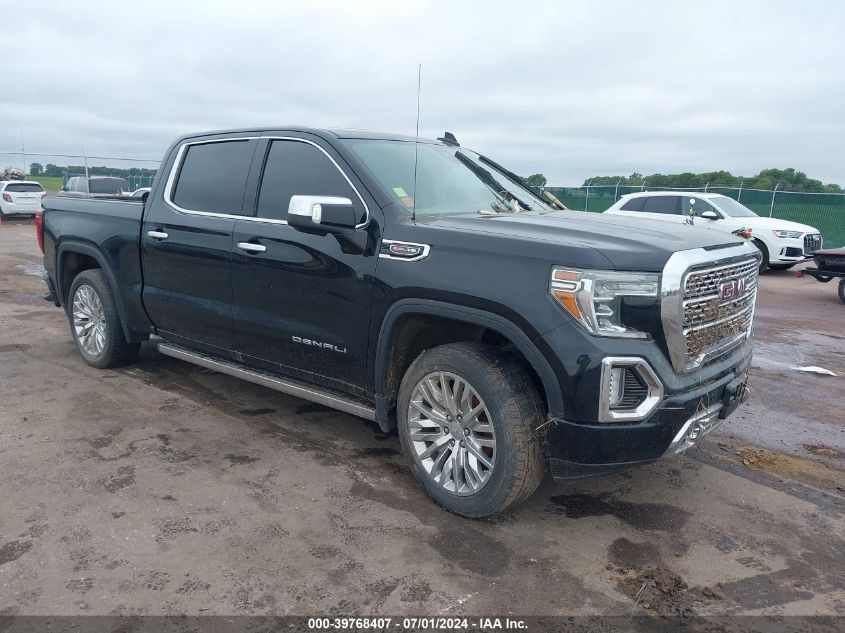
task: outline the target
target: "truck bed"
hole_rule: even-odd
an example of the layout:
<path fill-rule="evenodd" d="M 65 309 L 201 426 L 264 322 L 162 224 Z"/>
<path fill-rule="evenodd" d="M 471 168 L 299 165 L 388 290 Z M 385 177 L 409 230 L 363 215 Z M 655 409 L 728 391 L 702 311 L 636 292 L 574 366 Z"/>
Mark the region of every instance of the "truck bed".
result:
<path fill-rule="evenodd" d="M 150 325 L 141 302 L 142 280 L 140 240 L 144 202 L 126 198 L 80 198 L 48 196 L 42 199 L 44 232 L 44 263 L 49 279 L 53 280 L 56 299 L 64 303 L 70 283 L 78 270 L 96 265 L 107 275 L 126 330 L 127 340 L 142 340 L 148 336 Z"/>

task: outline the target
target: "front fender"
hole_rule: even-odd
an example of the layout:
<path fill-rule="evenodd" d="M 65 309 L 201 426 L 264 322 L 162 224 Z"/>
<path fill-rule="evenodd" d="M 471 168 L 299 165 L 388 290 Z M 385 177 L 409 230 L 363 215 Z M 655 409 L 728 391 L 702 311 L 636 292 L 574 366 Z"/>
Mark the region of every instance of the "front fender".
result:
<path fill-rule="evenodd" d="M 377 416 L 383 428 L 392 426 L 387 422 L 390 408 L 388 389 L 389 355 L 395 326 L 399 318 L 408 315 L 438 316 L 479 326 L 492 330 L 508 338 L 525 358 L 539 377 L 547 399 L 550 416 L 562 416 L 564 411 L 564 390 L 561 383 L 569 384 L 568 378 L 561 379 L 562 368 L 549 348 L 544 355 L 540 348 L 548 345 L 540 338 L 533 340 L 512 321 L 500 315 L 476 308 L 427 299 L 416 299 L 406 298 L 395 302 L 387 311 L 380 329 L 375 357 L 374 386 Z M 557 373 L 553 367 L 553 362 L 558 368 Z"/>

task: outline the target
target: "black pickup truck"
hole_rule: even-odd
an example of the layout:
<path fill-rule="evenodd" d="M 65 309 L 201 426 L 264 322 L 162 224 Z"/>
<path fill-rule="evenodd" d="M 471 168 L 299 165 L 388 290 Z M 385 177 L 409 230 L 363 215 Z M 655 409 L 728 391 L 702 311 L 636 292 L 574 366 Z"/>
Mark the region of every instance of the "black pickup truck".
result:
<path fill-rule="evenodd" d="M 494 514 L 532 495 L 548 466 L 555 479 L 568 480 L 625 469 L 686 450 L 745 400 L 759 255 L 756 249 L 735 237 L 698 228 L 571 211 L 492 160 L 464 148 L 449 133 L 437 142 L 368 132 L 287 127 L 207 133 L 181 137 L 169 148 L 146 201 L 46 198 L 37 224 L 51 300 L 65 309 L 77 347 L 87 363 L 104 368 L 130 363 L 145 340 L 168 355 L 373 420 L 386 432 L 395 428 L 411 469 L 431 497 L 456 513 L 476 517 Z"/>

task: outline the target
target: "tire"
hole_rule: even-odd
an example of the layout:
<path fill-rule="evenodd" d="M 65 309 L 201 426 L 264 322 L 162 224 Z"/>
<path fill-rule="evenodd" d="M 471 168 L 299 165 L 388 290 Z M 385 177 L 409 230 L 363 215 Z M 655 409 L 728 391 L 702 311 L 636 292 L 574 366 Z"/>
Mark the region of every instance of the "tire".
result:
<path fill-rule="evenodd" d="M 796 265 L 794 263 L 790 264 L 769 264 L 769 268 L 773 270 L 783 271 L 791 269 L 791 268 Z"/>
<path fill-rule="evenodd" d="M 400 386 L 397 408 L 398 432 L 402 449 L 414 475 L 432 499 L 455 513 L 474 518 L 495 515 L 528 498 L 541 483 L 545 470 L 543 442 L 537 430 L 543 425 L 544 417 L 542 402 L 533 383 L 523 368 L 493 347 L 464 343 L 439 346 L 424 352 L 409 366 Z M 444 407 L 442 383 L 446 381 L 449 392 L 460 391 L 462 398 L 450 408 Z M 456 414 L 467 415 L 471 408 L 478 411 L 472 427 Z M 487 468 L 478 456 L 480 450 L 493 468 Z M 437 450 L 430 458 L 422 458 L 429 449 Z M 429 404 L 435 400 L 437 410 Z"/>
<path fill-rule="evenodd" d="M 754 246 L 758 248 L 762 255 L 762 259 L 759 268 L 759 274 L 763 273 L 769 265 L 769 253 L 767 248 L 765 244 L 761 241 L 757 239 L 752 240 Z"/>
<path fill-rule="evenodd" d="M 90 269 L 79 273 L 71 285 L 66 308 L 72 335 L 77 348 L 85 361 L 92 366 L 100 368 L 110 368 L 124 365 L 136 359 L 140 344 L 126 342 L 112 291 L 103 272 L 98 269 Z M 86 331 L 90 333 L 89 337 L 84 336 Z"/>
<path fill-rule="evenodd" d="M 844 303 L 845 303 L 845 277 L 843 277 L 842 279 L 841 277 L 838 287 L 838 292 L 840 300 Z"/>

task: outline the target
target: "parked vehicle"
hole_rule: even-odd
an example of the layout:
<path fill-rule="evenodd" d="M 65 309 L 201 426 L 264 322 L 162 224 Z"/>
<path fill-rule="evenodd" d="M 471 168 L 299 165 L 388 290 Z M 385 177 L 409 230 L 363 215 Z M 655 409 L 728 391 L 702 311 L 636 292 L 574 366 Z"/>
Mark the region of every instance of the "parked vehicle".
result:
<path fill-rule="evenodd" d="M 729 415 L 746 397 L 759 251 L 733 235 L 693 228 L 679 232 L 661 223 L 556 209 L 525 181 L 446 135 L 442 142 L 356 131 L 286 128 L 199 134 L 180 138 L 168 149 L 147 201 L 47 198 L 37 226 L 51 298 L 66 310 L 75 344 L 87 363 L 104 369 L 133 361 L 141 342 L 150 340 L 161 353 L 375 421 L 385 433 L 395 429 L 412 471 L 432 498 L 456 513 L 476 517 L 497 513 L 533 494 L 548 464 L 554 478 L 568 480 L 619 471 L 686 450 Z"/>
<path fill-rule="evenodd" d="M 89 198 L 122 196 L 130 193 L 131 189 L 126 179 L 120 177 L 104 176 L 92 176 L 87 178 L 83 176 L 70 177 L 57 196 L 66 197 L 74 197 Z"/>
<path fill-rule="evenodd" d="M 13 180 L 11 181 L 0 181 L 0 220 L 7 216 L 28 215 L 34 215 L 41 205 L 41 199 L 46 193 L 40 182 Z"/>
<path fill-rule="evenodd" d="M 22 181 L 25 177 L 24 169 L 8 166 L 10 167 L 6 167 L 2 173 L 0 173 L 0 181 L 6 181 L 13 180 Z"/>
<path fill-rule="evenodd" d="M 761 272 L 768 267 L 777 270 L 785 270 L 812 256 L 823 244 L 820 232 L 811 226 L 775 218 L 762 217 L 735 200 L 721 194 L 672 191 L 659 192 L 641 192 L 624 195 L 604 213 L 623 215 L 680 223 L 689 223 L 729 233 L 739 228 L 746 227 L 751 229 L 753 243 L 762 253 Z"/>
<path fill-rule="evenodd" d="M 845 304 L 845 248 L 820 250 L 814 254 L 814 261 L 816 268 L 809 267 L 797 272 L 797 277 L 802 277 L 808 275 L 823 283 L 831 282 L 834 278 L 839 278 L 838 293 L 840 300 Z"/>
<path fill-rule="evenodd" d="M 152 189 L 149 187 L 142 187 L 128 194 L 128 197 L 138 199 L 146 200 L 147 196 Z"/>

